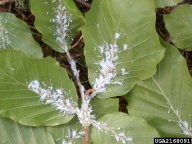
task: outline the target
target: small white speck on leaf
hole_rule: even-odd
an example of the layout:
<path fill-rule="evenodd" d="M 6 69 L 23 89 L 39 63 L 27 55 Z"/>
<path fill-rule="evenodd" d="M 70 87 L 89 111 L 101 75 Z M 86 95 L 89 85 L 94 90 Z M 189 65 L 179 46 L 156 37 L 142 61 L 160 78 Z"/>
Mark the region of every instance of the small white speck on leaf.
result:
<path fill-rule="evenodd" d="M 130 74 L 128 73 L 130 72 L 126 72 L 124 68 L 122 68 L 121 71 L 122 71 L 122 75 Z"/>
<path fill-rule="evenodd" d="M 126 138 L 127 141 L 133 141 L 133 138 Z"/>
<path fill-rule="evenodd" d="M 60 141 L 62 139 L 58 138 L 57 137 L 56 141 Z"/>
<path fill-rule="evenodd" d="M 120 38 L 120 34 L 122 33 L 115 33 L 115 39 L 119 39 Z"/>
<path fill-rule="evenodd" d="M 49 3 L 48 2 L 44 2 L 44 4 L 49 5 Z"/>
<path fill-rule="evenodd" d="M 128 49 L 128 45 L 126 44 L 124 44 L 123 47 L 124 50 L 127 50 Z"/>

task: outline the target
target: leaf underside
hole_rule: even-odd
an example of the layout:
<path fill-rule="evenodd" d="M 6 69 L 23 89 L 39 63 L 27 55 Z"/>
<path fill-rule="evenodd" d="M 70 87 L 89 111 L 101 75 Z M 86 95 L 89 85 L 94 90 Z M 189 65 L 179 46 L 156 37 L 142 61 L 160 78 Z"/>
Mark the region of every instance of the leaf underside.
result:
<path fill-rule="evenodd" d="M 153 127 L 157 130 L 162 137 L 189 137 L 189 135 L 184 135 L 184 131 L 179 126 L 179 122 L 187 122 L 189 130 L 192 123 L 192 104 L 191 106 L 192 100 L 192 84 L 190 75 L 189 75 L 185 60 L 176 48 L 170 45 L 164 44 L 162 46 L 166 47 L 165 56 L 163 60 L 158 64 L 157 69 L 157 73 L 153 77 L 146 80 L 142 82 L 138 82 L 135 87 L 126 97 L 129 103 L 128 109 L 130 114 L 131 115 L 143 118 Z"/>
<path fill-rule="evenodd" d="M 72 82 L 69 78 L 65 70 L 61 68 L 57 62 L 51 58 L 47 58 L 39 60 L 32 59 L 28 58 L 25 54 L 20 51 L 8 50 L 2 50 L 0 53 L 0 58 L 1 56 L 0 63 L 3 65 L 0 65 L 0 112 L 4 117 L 8 117 L 15 120 L 22 124 L 27 125 L 35 126 L 40 125 L 50 125 L 48 126 L 56 125 L 68 122 L 73 116 L 68 116 L 64 115 L 57 110 L 54 106 L 49 105 L 45 105 L 45 102 L 39 102 L 40 96 L 27 88 L 29 83 L 34 80 L 38 80 L 42 88 L 46 89 L 49 87 L 53 87 L 53 91 L 62 88 L 69 94 L 65 98 L 71 98 L 77 102 L 77 97 L 76 90 Z"/>
<path fill-rule="evenodd" d="M 97 119 L 105 115 L 106 114 L 114 112 L 118 112 L 119 102 L 119 98 L 114 98 L 104 99 L 100 99 L 95 97 L 95 98 L 92 99 L 90 103 L 92 107 L 92 109 L 95 111 L 91 112 L 96 115 Z"/>
<path fill-rule="evenodd" d="M 55 144 L 52 135 L 43 127 L 38 127 L 24 126 L 8 118 L 5 118 L 0 115 L 0 136 L 1 144 Z"/>
<path fill-rule="evenodd" d="M 21 50 L 26 53 L 29 57 L 36 58 L 43 58 L 43 54 L 40 45 L 33 39 L 32 34 L 32 33 L 29 28 L 29 27 L 26 23 L 19 19 L 14 15 L 9 13 L 3 12 L 4 13 L 0 13 L 0 31 L 1 35 L 0 40 L 0 50 L 2 46 L 3 49 L 10 49 Z M 1 26 L 2 24 L 2 28 Z"/>
<path fill-rule="evenodd" d="M 153 143 L 153 138 L 155 137 L 159 137 L 159 135 L 157 131 L 153 128 L 143 119 L 135 117 L 128 116 L 128 115 L 123 113 L 117 112 L 113 112 L 115 113 L 108 114 L 98 119 L 98 121 L 107 123 L 110 127 L 113 127 L 115 132 L 119 133 L 124 132 L 125 136 L 131 138 L 132 138 L 132 142 L 126 142 L 129 143 L 140 144 L 142 143 L 149 144 Z M 94 127 L 92 127 L 91 130 L 91 136 L 94 144 L 107 144 L 111 143 L 116 144 L 122 144 L 122 142 L 117 142 L 115 138 L 111 136 L 111 132 L 107 133 L 99 131 Z"/>
<path fill-rule="evenodd" d="M 116 40 L 119 47 L 119 51 L 121 51 L 118 56 L 116 71 L 117 69 L 117 75 L 114 79 L 124 81 L 123 86 L 115 84 L 107 85 L 107 92 L 98 94 L 98 98 L 106 98 L 126 94 L 134 85 L 136 81 L 141 80 L 148 78 L 154 74 L 156 69 L 156 64 L 162 59 L 163 55 L 163 49 L 159 43 L 158 36 L 155 30 L 155 22 L 154 3 L 150 0 L 122 0 L 120 4 L 119 1 L 113 0 L 99 0 L 93 2 L 91 10 L 87 13 L 85 17 L 87 21 L 85 26 L 83 28 L 83 33 L 85 44 L 85 51 L 86 63 L 88 67 L 89 74 L 88 76 L 91 84 L 94 85 L 94 80 L 99 77 L 99 66 L 94 64 L 102 60 L 102 56 L 98 48 L 100 46 L 106 42 L 110 44 L 115 44 L 115 33 L 120 33 L 120 38 Z M 131 74 L 125 75 L 121 75 L 121 69 L 125 69 Z M 125 51 L 123 51 L 123 47 L 124 43 L 128 45 L 128 49 Z"/>
<path fill-rule="evenodd" d="M 59 0 L 53 3 L 52 0 L 34 0 L 32 1 L 31 2 L 31 10 L 32 12 L 35 16 L 36 17 L 35 22 L 35 26 L 39 32 L 41 32 L 43 36 L 42 39 L 45 43 L 52 47 L 53 49 L 62 53 L 64 53 L 64 51 L 60 46 L 58 42 L 56 42 L 56 38 L 55 34 L 56 30 L 56 23 L 52 21 L 52 20 L 56 18 L 56 14 L 54 9 L 56 9 L 59 5 L 66 6 L 68 14 L 72 14 L 72 22 L 69 28 L 73 37 L 74 38 L 80 30 L 81 28 L 84 24 L 84 19 L 82 15 L 78 9 L 73 1 L 69 0 L 61 1 L 61 3 L 59 3 Z M 68 45 L 70 45 L 72 41 L 72 38 L 68 43 Z"/>
<path fill-rule="evenodd" d="M 82 125 L 79 122 L 77 118 L 78 117 L 74 117 L 71 121 L 66 124 L 64 124 L 52 127 L 46 127 L 47 131 L 50 132 L 55 142 L 55 144 L 62 144 L 63 140 L 67 143 L 73 142 L 71 143 L 74 144 L 83 144 L 83 140 L 84 134 L 81 134 L 83 131 Z"/>

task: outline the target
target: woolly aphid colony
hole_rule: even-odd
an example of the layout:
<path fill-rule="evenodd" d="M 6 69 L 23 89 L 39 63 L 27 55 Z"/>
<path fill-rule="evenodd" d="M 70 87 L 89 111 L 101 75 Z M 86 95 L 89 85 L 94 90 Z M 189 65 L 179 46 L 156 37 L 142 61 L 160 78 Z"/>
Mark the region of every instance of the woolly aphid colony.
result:
<path fill-rule="evenodd" d="M 4 49 L 10 45 L 11 45 L 11 42 L 9 38 L 9 32 L 1 22 L 6 23 L 7 23 L 7 20 L 3 20 L 3 19 L 0 15 L 0 49 Z"/>
<path fill-rule="evenodd" d="M 114 39 L 115 39 L 114 44 L 110 44 L 106 42 L 102 45 L 97 48 L 103 56 L 103 58 L 95 64 L 99 67 L 98 76 L 95 80 L 93 88 L 96 90 L 89 96 L 85 96 L 85 89 L 83 85 L 81 85 L 79 78 L 79 70 L 77 70 L 75 61 L 73 59 L 70 55 L 67 43 L 71 37 L 71 33 L 69 28 L 72 21 L 72 14 L 67 13 L 67 7 L 63 6 L 61 0 L 53 0 L 52 3 L 58 2 L 58 7 L 54 8 L 55 14 L 55 18 L 49 21 L 56 23 L 56 30 L 54 34 L 56 41 L 64 51 L 66 54 L 72 70 L 78 84 L 79 89 L 82 99 L 81 109 L 79 108 L 77 103 L 73 102 L 73 98 L 64 98 L 68 94 L 63 88 L 53 91 L 53 89 L 48 87 L 47 89 L 41 87 L 39 80 L 34 80 L 29 83 L 28 88 L 36 93 L 40 96 L 40 102 L 45 100 L 45 104 L 50 104 L 56 107 L 56 109 L 63 113 L 67 115 L 72 114 L 76 114 L 78 117 L 80 123 L 84 126 L 88 126 L 92 124 L 95 127 L 100 131 L 108 133 L 109 132 L 117 141 L 121 141 L 124 144 L 128 141 L 132 141 L 132 138 L 126 137 L 124 133 L 116 133 L 114 128 L 111 127 L 107 124 L 103 122 L 97 122 L 95 119 L 95 115 L 91 114 L 92 108 L 89 103 L 91 99 L 99 93 L 106 91 L 108 85 L 112 84 L 123 85 L 123 81 L 113 81 L 113 78 L 117 75 L 116 68 L 117 64 L 116 62 L 118 59 L 119 48 L 116 42 L 120 37 L 120 33 L 115 33 Z M 124 43 L 122 50 L 123 51 L 128 49 L 128 45 Z M 121 69 L 123 75 L 129 74 L 125 69 Z M 63 141 L 65 144 L 66 142 L 64 139 Z"/>

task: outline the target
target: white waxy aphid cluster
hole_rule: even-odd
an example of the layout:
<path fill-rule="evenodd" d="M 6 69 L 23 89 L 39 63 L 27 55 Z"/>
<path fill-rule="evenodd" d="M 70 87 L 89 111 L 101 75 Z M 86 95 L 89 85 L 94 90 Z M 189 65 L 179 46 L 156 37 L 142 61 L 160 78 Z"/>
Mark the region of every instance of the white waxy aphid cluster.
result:
<path fill-rule="evenodd" d="M 46 101 L 45 104 L 50 104 L 56 107 L 57 110 L 59 110 L 65 114 L 74 114 L 76 113 L 79 119 L 80 123 L 84 126 L 89 126 L 91 123 L 92 119 L 96 118 L 93 116 L 95 115 L 91 115 L 92 109 L 93 108 L 89 107 L 89 100 L 86 100 L 82 103 L 81 108 L 81 109 L 78 108 L 78 104 L 71 99 L 70 98 L 66 98 L 63 96 L 68 94 L 63 90 L 62 89 L 58 89 L 54 92 L 52 89 L 52 87 L 48 87 L 48 89 L 43 88 L 42 89 L 38 80 L 33 80 L 35 81 L 31 81 L 28 86 L 28 89 L 40 95 L 40 101 Z M 42 84 L 45 85 L 44 81 Z"/>
<path fill-rule="evenodd" d="M 56 107 L 57 110 L 59 110 L 65 114 L 74 114 L 76 113 L 76 109 L 78 106 L 76 102 L 73 102 L 71 98 L 66 98 L 63 96 L 68 94 L 61 89 L 58 89 L 54 92 L 52 89 L 52 87 L 50 87 L 47 89 L 41 88 L 40 84 L 38 80 L 34 80 L 29 83 L 28 88 L 29 89 L 36 93 L 40 95 L 40 101 L 42 101 L 46 100 L 46 104 L 50 104 Z"/>
<path fill-rule="evenodd" d="M 119 58 L 118 54 L 119 52 L 119 47 L 116 43 L 116 41 L 114 44 L 110 44 L 106 42 L 104 42 L 106 43 L 98 47 L 100 52 L 103 57 L 104 58 L 96 63 L 98 65 L 99 69 L 99 74 L 97 73 L 98 76 L 93 83 L 94 84 L 94 88 L 98 94 L 100 92 L 105 92 L 107 87 L 105 86 L 107 85 L 114 84 L 123 85 L 123 81 L 121 80 L 117 81 L 113 81 L 113 77 L 114 79 L 117 75 L 116 66 L 117 66 L 117 62 L 116 62 Z M 120 33 L 115 33 L 115 41 L 120 38 Z M 125 68 L 122 68 L 122 73 L 120 74 L 125 75 L 130 73 L 128 72 L 126 72 Z M 127 50 L 128 49 L 128 45 L 124 43 L 123 50 Z"/>
<path fill-rule="evenodd" d="M 59 110 L 65 114 L 74 114 L 76 113 L 80 122 L 82 125 L 83 126 L 88 126 L 91 124 L 99 130 L 99 131 L 107 133 L 110 132 L 112 135 L 117 141 L 121 141 L 124 144 L 127 142 L 125 141 L 132 141 L 132 138 L 128 137 L 127 138 L 123 132 L 119 133 L 115 132 L 113 128 L 107 125 L 106 123 L 102 122 L 98 122 L 94 120 L 96 116 L 92 115 L 91 116 L 92 109 L 93 108 L 89 107 L 89 100 L 84 100 L 81 106 L 81 109 L 79 109 L 77 103 L 73 102 L 72 99 L 64 99 L 64 94 L 67 94 L 62 89 L 58 89 L 54 92 L 52 91 L 52 87 L 50 87 L 47 89 L 41 88 L 40 84 L 38 80 L 33 80 L 35 81 L 31 81 L 28 86 L 28 89 L 40 95 L 40 101 L 42 101 L 46 100 L 46 104 L 50 104 L 56 107 L 57 110 Z M 77 130 L 73 130 L 72 133 L 69 129 L 68 131 L 68 135 L 65 137 L 69 139 L 74 138 L 81 138 L 81 135 L 85 133 L 77 133 Z M 67 143 L 66 140 L 62 140 L 64 144 Z"/>
<path fill-rule="evenodd" d="M 68 133 L 65 137 L 69 139 L 76 138 L 82 138 L 85 133 L 84 131 L 78 132 L 76 132 L 78 131 L 73 129 L 72 132 L 70 128 L 68 128 Z"/>
<path fill-rule="evenodd" d="M 72 21 L 71 19 L 72 15 L 73 14 L 69 14 L 66 10 L 66 7 L 65 6 L 60 4 L 61 2 L 61 0 L 58 0 L 59 4 L 54 10 L 56 14 L 56 17 L 50 21 L 52 21 L 52 22 L 56 23 L 56 31 L 54 35 L 56 36 L 56 41 L 60 44 L 61 48 L 65 50 L 66 51 L 68 51 L 67 41 L 71 38 L 71 33 L 69 27 Z M 54 0 L 53 2 L 55 2 Z"/>
<path fill-rule="evenodd" d="M 2 23 L 7 23 L 7 21 L 3 21 L 1 17 L 0 18 L 0 49 L 4 49 L 8 46 L 11 45 L 11 40 L 10 42 L 9 35 L 7 34 L 9 34 L 8 30 L 4 27 Z"/>
<path fill-rule="evenodd" d="M 179 127 L 182 129 L 184 135 L 187 135 L 192 137 L 192 127 L 190 126 L 189 125 L 187 121 L 182 121 L 180 115 L 180 111 L 178 107 L 176 110 L 174 108 L 169 101 L 168 99 L 168 104 L 170 107 L 170 109 L 168 111 L 169 114 L 172 110 L 174 112 L 179 120 L 179 121 L 172 120 L 168 120 L 169 122 L 174 121 L 172 122 L 177 122 Z"/>
<path fill-rule="evenodd" d="M 73 16 L 66 11 L 66 7 L 62 5 L 62 0 L 52 0 L 52 3 L 58 2 L 58 7 L 54 8 L 55 14 L 56 14 L 55 18 L 50 20 L 50 22 L 54 22 L 56 25 L 56 30 L 54 34 L 56 36 L 56 40 L 66 54 L 72 70 L 77 82 L 81 94 L 82 100 L 81 108 L 78 108 L 77 103 L 73 102 L 72 99 L 65 99 L 63 90 L 59 89 L 52 93 L 52 89 L 42 89 L 38 81 L 36 80 L 31 82 L 28 86 L 29 89 L 39 94 L 41 98 L 39 100 L 46 100 L 46 104 L 51 104 L 55 106 L 59 110 L 65 114 L 77 114 L 80 123 L 84 126 L 88 126 L 91 124 L 98 128 L 104 129 L 104 131 L 112 131 L 113 135 L 117 141 L 121 141 L 123 144 L 127 141 L 132 141 L 132 139 L 125 137 L 125 133 L 117 133 L 110 127 L 106 123 L 106 126 L 104 123 L 100 124 L 100 123 L 95 121 L 95 116 L 91 115 L 92 109 L 89 105 L 91 98 L 87 98 L 84 94 L 85 89 L 81 84 L 79 78 L 79 70 L 77 70 L 75 61 L 73 59 L 70 55 L 67 43 L 71 37 L 71 32 L 69 28 L 72 22 L 71 17 Z M 104 92 L 106 89 L 106 84 L 117 84 L 122 85 L 124 81 L 111 81 L 116 75 L 116 65 L 115 61 L 119 58 L 117 54 L 118 52 L 118 44 L 110 44 L 106 43 L 100 47 L 100 53 L 104 55 L 104 59 L 97 63 L 100 67 L 100 76 L 96 80 L 96 84 L 95 82 L 94 89 L 98 92 Z M 129 74 L 125 69 L 122 69 L 122 75 Z M 120 36 L 120 33 L 116 33 L 115 37 L 116 41 Z M 122 50 L 126 50 L 128 47 L 128 45 L 124 45 Z M 64 139 L 62 144 L 68 143 Z M 72 136 L 74 136 L 76 132 L 74 130 Z M 70 136 L 68 135 L 67 139 Z"/>
<path fill-rule="evenodd" d="M 85 133 L 86 132 L 82 131 L 78 132 L 78 131 L 73 129 L 72 131 L 70 128 L 68 128 L 67 133 L 66 137 L 65 135 L 65 140 L 62 141 L 62 144 L 70 144 L 71 143 L 72 144 L 72 142 L 69 141 L 72 139 L 76 139 L 83 138 L 83 137 Z"/>
<path fill-rule="evenodd" d="M 132 138 L 130 137 L 126 137 L 124 133 L 122 132 L 123 133 L 118 133 L 114 134 L 114 136 L 117 142 L 121 141 L 123 144 L 126 144 L 126 140 L 127 141 L 131 142 L 132 140 Z"/>
<path fill-rule="evenodd" d="M 79 72 L 80 72 L 76 67 L 76 63 L 71 56 L 69 52 L 68 46 L 68 42 L 70 38 L 71 40 L 71 32 L 69 28 L 71 23 L 72 23 L 72 14 L 70 14 L 67 12 L 67 8 L 61 4 L 61 0 L 57 0 L 58 4 L 59 4 L 57 8 L 54 9 L 54 10 L 56 14 L 56 18 L 51 21 L 55 23 L 56 23 L 56 33 L 55 31 L 56 40 L 59 44 L 66 54 L 68 58 L 68 61 L 71 67 L 73 73 L 76 79 L 77 83 L 78 84 L 82 99 L 83 97 L 84 99 L 84 88 L 81 84 L 79 77 Z M 56 0 L 51 1 L 54 2 L 56 2 Z"/>
<path fill-rule="evenodd" d="M 188 125 L 188 122 L 184 121 L 180 122 L 178 122 L 178 126 L 181 127 L 182 131 L 183 129 L 183 134 L 185 135 L 192 136 L 192 127 Z"/>
<path fill-rule="evenodd" d="M 92 123 L 94 127 L 98 129 L 98 131 L 100 131 L 106 133 L 110 133 L 112 137 L 113 136 L 116 140 L 118 142 L 120 141 L 124 144 L 126 144 L 126 141 L 131 142 L 132 140 L 132 138 L 130 137 L 126 137 L 124 132 L 120 132 L 120 133 L 115 132 L 114 128 L 110 127 L 107 123 L 102 122 L 102 121 L 100 122 L 93 120 Z M 119 127 L 118 129 L 120 129 Z"/>
<path fill-rule="evenodd" d="M 76 112 L 77 115 L 80 122 L 83 126 L 89 126 L 92 122 L 92 120 L 96 117 L 93 115 L 91 115 L 92 109 L 93 108 L 89 107 L 89 103 L 90 101 L 88 100 L 84 100 L 81 106 L 81 109 L 77 109 Z"/>

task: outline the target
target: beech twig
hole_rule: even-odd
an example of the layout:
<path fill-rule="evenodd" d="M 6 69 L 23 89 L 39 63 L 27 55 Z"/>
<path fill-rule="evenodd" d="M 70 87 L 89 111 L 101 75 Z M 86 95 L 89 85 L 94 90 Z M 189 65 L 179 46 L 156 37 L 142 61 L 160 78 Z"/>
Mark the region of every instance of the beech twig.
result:
<path fill-rule="evenodd" d="M 82 40 L 83 36 L 81 36 L 77 42 L 71 46 L 71 49 L 77 46 L 77 44 L 78 46 L 81 40 Z"/>
<path fill-rule="evenodd" d="M 85 136 L 83 139 L 83 143 L 85 144 L 89 144 L 89 127 L 88 126 L 84 126 Z"/>

